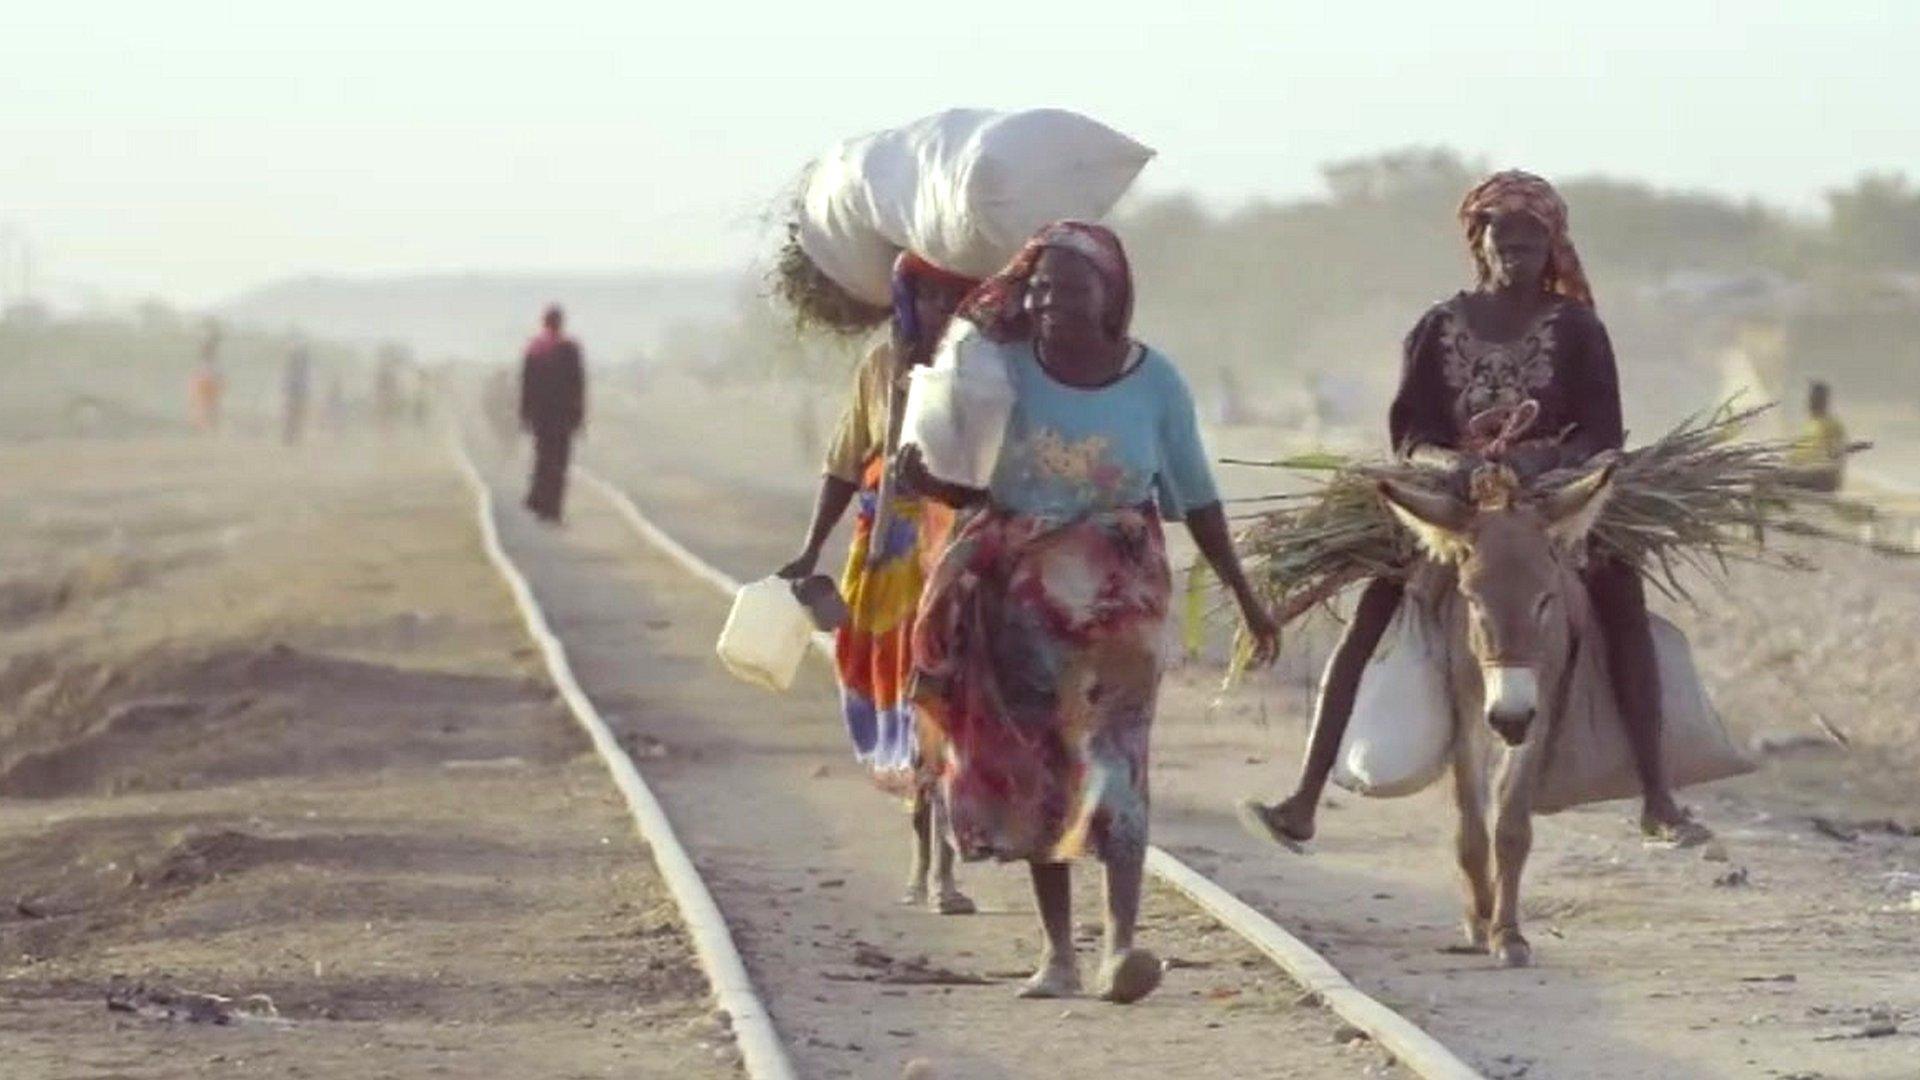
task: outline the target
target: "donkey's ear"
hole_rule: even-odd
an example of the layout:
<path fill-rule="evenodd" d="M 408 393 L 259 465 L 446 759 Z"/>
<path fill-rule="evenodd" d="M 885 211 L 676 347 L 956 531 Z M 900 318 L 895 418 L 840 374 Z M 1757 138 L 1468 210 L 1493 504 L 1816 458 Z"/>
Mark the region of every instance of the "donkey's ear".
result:
<path fill-rule="evenodd" d="M 1610 463 L 1545 495 L 1540 505 L 1541 512 L 1547 522 L 1549 534 L 1558 543 L 1570 546 L 1584 539 L 1597 521 L 1612 493 L 1615 465 Z"/>
<path fill-rule="evenodd" d="M 1449 494 L 1383 480 L 1377 485 L 1381 496 L 1396 518 L 1414 534 L 1423 549 L 1437 561 L 1450 563 L 1460 561 L 1468 551 L 1467 533 L 1474 511 L 1470 504 Z"/>

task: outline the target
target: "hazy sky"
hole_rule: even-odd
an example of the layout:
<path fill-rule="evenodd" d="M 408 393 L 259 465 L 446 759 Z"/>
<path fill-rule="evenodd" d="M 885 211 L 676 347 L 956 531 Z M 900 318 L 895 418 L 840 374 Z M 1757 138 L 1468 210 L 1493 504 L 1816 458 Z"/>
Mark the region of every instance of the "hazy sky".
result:
<path fill-rule="evenodd" d="M 1314 192 L 1321 162 L 1408 144 L 1444 144 L 1553 175 L 1601 171 L 1817 208 L 1821 191 L 1871 167 L 1920 172 L 1920 3 L 1915 0 L 1618 0 L 1580 4 L 1317 3 L 1084 0 L 1018 3 L 814 2 L 429 3 L 20 0 L 10 5 L 0 49 L 0 218 L 32 238 L 44 277 L 197 303 L 285 274 L 461 269 L 594 271 L 737 267 L 769 245 L 758 217 L 802 163 L 830 141 L 953 105 L 1060 105 L 1085 110 L 1160 150 L 1142 187 L 1195 190 L 1217 206 Z"/>

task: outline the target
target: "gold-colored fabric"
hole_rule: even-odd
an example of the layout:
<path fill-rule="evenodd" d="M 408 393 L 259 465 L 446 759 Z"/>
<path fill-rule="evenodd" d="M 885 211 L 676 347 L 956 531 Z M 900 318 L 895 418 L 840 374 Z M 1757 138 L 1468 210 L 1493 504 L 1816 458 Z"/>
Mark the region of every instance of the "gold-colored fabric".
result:
<path fill-rule="evenodd" d="M 856 370 L 851 397 L 829 443 L 824 466 L 827 475 L 856 485 L 860 483 L 866 466 L 886 446 L 889 399 L 894 366 L 891 345 L 883 343 L 872 349 Z"/>

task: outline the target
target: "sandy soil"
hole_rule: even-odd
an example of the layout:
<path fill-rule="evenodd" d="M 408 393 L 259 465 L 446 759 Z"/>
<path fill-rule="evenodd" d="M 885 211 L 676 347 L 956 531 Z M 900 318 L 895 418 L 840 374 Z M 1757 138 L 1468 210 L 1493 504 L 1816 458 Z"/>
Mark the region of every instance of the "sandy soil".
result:
<path fill-rule="evenodd" d="M 550 694 L 508 599 L 479 551 L 469 498 L 438 445 L 399 442 L 286 450 L 264 443 L 164 437 L 0 447 L 0 909 L 0 1072 L 10 1080 L 90 1077 L 735 1076 L 731 1042 L 707 1014 L 706 989 L 670 906 L 612 788 Z M 239 1003 L 184 1016 L 181 991 L 222 995 Z"/>
<path fill-rule="evenodd" d="M 1323 625 L 1295 634 L 1278 673 L 1223 697 L 1213 668 L 1197 667 L 1174 678 L 1156 734 L 1156 827 L 1160 840 L 1323 949 L 1369 991 L 1404 1010 L 1494 1077 L 1912 1077 L 1920 1074 L 1920 983 L 1910 959 L 1920 947 L 1920 817 L 1910 796 L 1920 771 L 1911 703 L 1920 693 L 1920 565 L 1826 544 L 1812 550 L 1822 569 L 1811 576 L 1739 569 L 1726 590 L 1703 589 L 1698 608 L 1665 607 L 1687 630 L 1729 725 L 1742 739 L 1786 744 L 1755 777 L 1686 793 L 1723 840 L 1703 853 L 1644 850 L 1629 824 L 1632 807 L 1617 803 L 1563 814 L 1542 824 L 1526 892 L 1540 966 L 1525 973 L 1491 971 L 1483 958 L 1451 955 L 1458 909 L 1446 847 L 1450 810 L 1435 795 L 1381 803 L 1335 795 L 1314 854 L 1303 861 L 1247 839 L 1234 826 L 1228 805 L 1239 794 L 1279 792 L 1293 777 L 1311 688 L 1332 629 Z M 667 528 L 738 577 L 767 572 L 797 545 L 813 483 L 779 392 L 763 388 L 708 402 L 678 391 L 608 403 L 587 453 Z M 1257 432 L 1227 432 L 1222 451 L 1257 453 Z M 1262 479 L 1227 473 L 1230 492 L 1254 493 Z M 1845 733 L 1852 749 L 1833 746 L 1818 717 Z M 714 417 L 730 417 L 719 439 Z"/>

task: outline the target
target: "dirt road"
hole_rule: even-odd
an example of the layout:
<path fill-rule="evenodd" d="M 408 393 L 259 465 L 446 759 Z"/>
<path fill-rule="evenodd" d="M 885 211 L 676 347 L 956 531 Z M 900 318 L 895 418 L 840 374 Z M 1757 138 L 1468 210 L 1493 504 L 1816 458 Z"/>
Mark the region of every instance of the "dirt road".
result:
<path fill-rule="evenodd" d="M 704 980 L 614 790 L 553 698 L 506 594 L 479 550 L 470 498 L 438 442 L 318 446 L 294 453 L 266 443 L 161 438 L 97 443 L 53 442 L 0 448 L 0 1075 L 8 1080 L 220 1077 L 736 1076 L 730 1040 L 709 1018 Z M 240 1004 L 187 1019 L 185 992 L 224 995 Z"/>
<path fill-rule="evenodd" d="M 1771 760 L 1762 774 L 1689 794 L 1722 843 L 1694 852 L 1647 850 L 1636 839 L 1625 803 L 1566 813 L 1543 823 L 1526 890 L 1539 967 L 1522 973 L 1491 970 L 1484 959 L 1448 954 L 1459 916 L 1445 844 L 1449 811 L 1437 796 L 1377 803 L 1336 795 L 1313 856 L 1291 857 L 1243 837 L 1227 810 L 1236 795 L 1274 792 L 1293 777 L 1314 657 L 1295 657 L 1279 676 L 1221 697 L 1213 670 L 1197 668 L 1175 679 L 1156 732 L 1156 838 L 1316 945 L 1372 994 L 1400 1009 L 1494 1077 L 1920 1077 L 1920 910 L 1913 899 L 1920 854 L 1911 799 L 1915 685 L 1920 569 L 1834 548 L 1820 578 L 1743 573 L 1728 596 L 1708 595 L 1700 611 L 1680 611 L 1734 729 L 1743 736 L 1816 732 L 1806 701 L 1856 735 L 1853 754 L 1810 748 Z M 749 399 L 736 400 L 724 442 L 697 434 L 710 409 L 672 397 L 627 404 L 647 439 L 617 440 L 618 423 L 603 421 L 588 455 L 667 529 L 735 575 L 750 578 L 785 560 L 804 524 L 810 481 L 774 421 L 752 424 Z M 792 722 L 832 726 L 826 711 Z"/>

